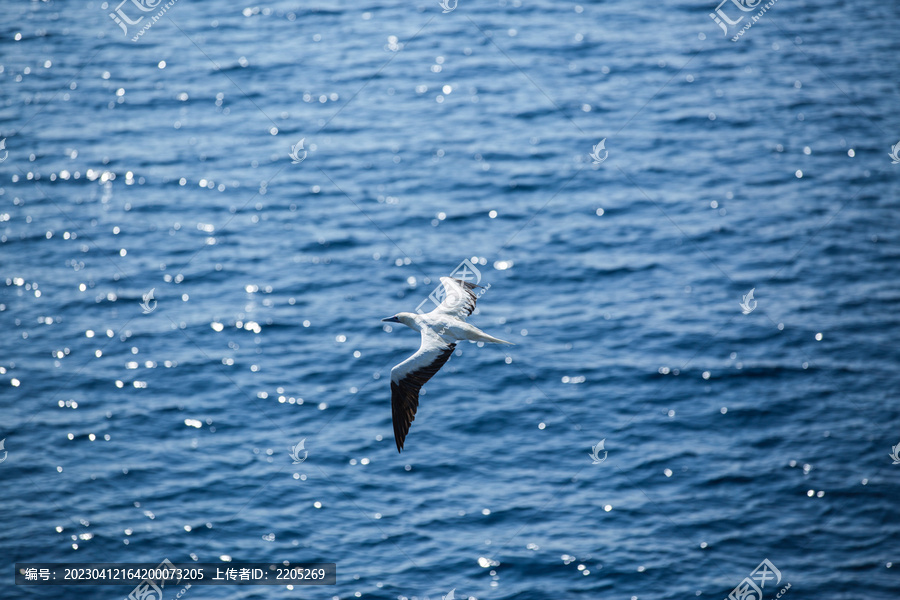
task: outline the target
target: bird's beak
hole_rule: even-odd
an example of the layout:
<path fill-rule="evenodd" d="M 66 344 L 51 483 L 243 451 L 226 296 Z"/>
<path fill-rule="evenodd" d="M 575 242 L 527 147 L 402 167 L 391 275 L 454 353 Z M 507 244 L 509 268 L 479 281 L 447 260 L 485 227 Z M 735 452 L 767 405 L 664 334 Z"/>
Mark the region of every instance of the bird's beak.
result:
<path fill-rule="evenodd" d="M 393 317 L 390 317 L 382 319 L 383 322 L 394 322 L 398 323 L 400 322 L 399 319 L 395 316 L 391 316 Z"/>

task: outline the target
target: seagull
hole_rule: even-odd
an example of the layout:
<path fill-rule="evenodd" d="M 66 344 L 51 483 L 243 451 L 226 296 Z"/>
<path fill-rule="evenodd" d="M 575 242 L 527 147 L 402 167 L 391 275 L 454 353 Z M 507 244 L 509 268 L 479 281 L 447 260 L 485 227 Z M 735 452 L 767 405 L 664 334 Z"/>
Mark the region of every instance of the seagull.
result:
<path fill-rule="evenodd" d="M 417 410 L 420 389 L 447 362 L 456 346 L 458 340 L 480 341 L 505 345 L 515 345 L 510 342 L 491 336 L 464 321 L 475 309 L 476 297 L 472 290 L 478 286 L 472 283 L 447 277 L 440 277 L 445 296 L 439 306 L 429 313 L 421 314 L 402 312 L 381 320 L 387 322 L 401 323 L 421 333 L 421 343 L 417 352 L 391 369 L 392 415 L 393 426 L 398 453 L 402 451 L 404 441 Z"/>

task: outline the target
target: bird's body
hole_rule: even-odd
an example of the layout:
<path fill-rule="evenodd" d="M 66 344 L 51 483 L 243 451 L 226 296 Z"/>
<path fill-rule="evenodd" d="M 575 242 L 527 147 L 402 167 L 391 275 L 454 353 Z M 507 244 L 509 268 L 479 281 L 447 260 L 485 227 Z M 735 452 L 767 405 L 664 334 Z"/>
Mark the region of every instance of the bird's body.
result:
<path fill-rule="evenodd" d="M 420 388 L 448 361 L 458 341 L 463 340 L 511 345 L 511 343 L 489 335 L 464 321 L 475 309 L 476 297 L 472 291 L 476 285 L 442 276 L 441 280 L 445 293 L 445 298 L 439 306 L 429 313 L 421 314 L 403 312 L 382 321 L 401 323 L 421 333 L 421 343 L 417 352 L 391 370 L 392 408 L 392 420 L 398 452 L 402 450 L 405 438 L 416 413 Z"/>
<path fill-rule="evenodd" d="M 472 325 L 454 317 L 441 314 L 437 316 L 433 313 L 420 314 L 410 313 L 399 313 L 400 322 L 419 332 L 426 331 L 432 332 L 439 336 L 445 343 L 452 343 L 456 341 L 467 340 L 477 342 L 479 341 L 512 345 L 511 343 L 489 335 Z"/>

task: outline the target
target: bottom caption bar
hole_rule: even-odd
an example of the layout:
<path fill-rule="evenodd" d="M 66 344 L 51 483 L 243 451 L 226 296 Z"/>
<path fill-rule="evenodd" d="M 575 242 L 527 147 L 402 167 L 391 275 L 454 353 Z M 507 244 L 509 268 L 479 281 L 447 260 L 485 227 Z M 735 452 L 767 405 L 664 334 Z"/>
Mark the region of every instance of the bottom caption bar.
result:
<path fill-rule="evenodd" d="M 174 564 L 167 559 L 158 564 L 141 563 L 15 563 L 15 585 L 134 585 L 148 592 L 188 585 L 334 585 L 336 581 L 336 563 L 290 563 L 286 561 L 278 563 L 184 563 Z"/>

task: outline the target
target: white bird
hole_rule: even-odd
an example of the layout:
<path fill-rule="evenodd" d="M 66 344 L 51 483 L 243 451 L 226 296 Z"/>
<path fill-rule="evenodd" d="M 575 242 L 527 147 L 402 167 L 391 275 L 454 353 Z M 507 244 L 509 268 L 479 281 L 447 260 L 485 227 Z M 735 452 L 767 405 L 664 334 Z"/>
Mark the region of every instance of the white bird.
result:
<path fill-rule="evenodd" d="M 391 369 L 392 413 L 393 428 L 398 452 L 402 450 L 405 438 L 416 414 L 420 389 L 447 362 L 456 346 L 456 341 L 461 340 L 479 341 L 507 345 L 515 344 L 489 335 L 464 321 L 475 310 L 476 296 L 471 290 L 479 286 L 471 283 L 441 276 L 445 297 L 439 306 L 429 313 L 421 314 L 402 312 L 381 321 L 401 323 L 421 333 L 421 344 L 417 352 Z"/>

